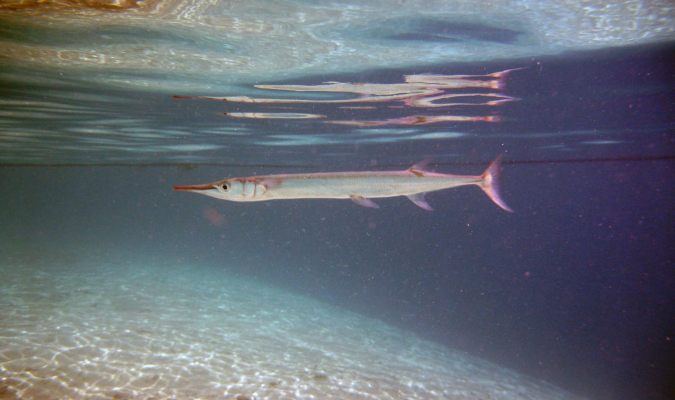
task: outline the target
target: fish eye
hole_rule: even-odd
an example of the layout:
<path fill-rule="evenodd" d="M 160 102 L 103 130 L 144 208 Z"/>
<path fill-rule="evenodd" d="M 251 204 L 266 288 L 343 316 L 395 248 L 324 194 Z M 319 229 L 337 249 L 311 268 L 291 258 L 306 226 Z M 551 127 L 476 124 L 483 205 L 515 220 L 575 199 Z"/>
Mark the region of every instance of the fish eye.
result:
<path fill-rule="evenodd" d="M 225 191 L 228 191 L 230 187 L 229 184 L 225 183 L 222 185 L 222 189 Z"/>

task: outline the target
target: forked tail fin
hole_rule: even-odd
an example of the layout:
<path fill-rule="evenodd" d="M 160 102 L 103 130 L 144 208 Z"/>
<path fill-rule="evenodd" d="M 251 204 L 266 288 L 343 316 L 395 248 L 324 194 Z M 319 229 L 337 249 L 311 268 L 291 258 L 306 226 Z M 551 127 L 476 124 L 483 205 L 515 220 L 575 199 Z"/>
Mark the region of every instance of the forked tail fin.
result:
<path fill-rule="evenodd" d="M 488 167 L 481 176 L 481 181 L 480 186 L 490 199 L 502 209 L 509 212 L 514 212 L 503 200 L 500 195 L 499 179 L 501 168 L 501 156 L 498 156 Z"/>

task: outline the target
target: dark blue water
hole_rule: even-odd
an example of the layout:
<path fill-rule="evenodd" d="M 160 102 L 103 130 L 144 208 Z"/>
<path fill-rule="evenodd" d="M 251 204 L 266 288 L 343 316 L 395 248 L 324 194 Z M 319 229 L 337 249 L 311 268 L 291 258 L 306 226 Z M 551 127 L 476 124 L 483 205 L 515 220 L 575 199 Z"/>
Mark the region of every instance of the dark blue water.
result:
<path fill-rule="evenodd" d="M 674 216 L 674 46 L 670 43 L 472 64 L 464 63 L 396 69 L 375 69 L 357 74 L 329 74 L 290 81 L 263 83 L 314 84 L 326 81 L 395 83 L 405 74 L 483 74 L 511 68 L 525 68 L 509 74 L 503 93 L 518 99 L 486 111 L 503 119 L 498 123 L 445 123 L 380 130 L 327 124 L 311 120 L 231 120 L 224 112 L 292 112 L 325 114 L 332 118 L 389 119 L 408 111 L 399 109 L 343 110 L 331 104 L 265 106 L 176 99 L 168 94 L 108 90 L 105 94 L 122 100 L 104 107 L 93 101 L 91 107 L 108 112 L 111 120 L 98 128 L 122 133 L 115 119 L 145 117 L 149 132 L 176 131 L 164 137 L 134 136 L 134 130 L 106 141 L 82 141 L 88 134 L 72 129 L 72 120 L 21 120 L 22 127 L 53 130 L 56 134 L 5 147 L 5 164 L 0 170 L 0 211 L 2 246 L 9 252 L 77 255 L 83 243 L 110 255 L 116 249 L 189 263 L 206 262 L 385 322 L 441 344 L 470 353 L 592 399 L 666 399 L 674 394 L 672 383 L 675 241 Z M 476 188 L 462 188 L 428 195 L 435 212 L 425 212 L 404 198 L 382 199 L 377 211 L 339 200 L 229 203 L 171 191 L 172 184 L 209 182 L 226 177 L 273 173 L 405 168 L 418 160 L 430 159 L 436 171 L 477 175 L 497 154 L 503 154 L 502 196 L 515 211 L 512 215 L 497 208 Z M 3 81 L 4 98 L 50 98 L 49 87 Z M 482 115 L 486 110 L 459 106 L 462 115 Z M 454 131 L 463 133 L 459 137 L 422 138 Z M 428 37 L 398 37 L 394 40 L 436 40 Z M 215 147 L 193 152 L 183 145 Z M 208 133 L 215 128 L 229 129 L 230 134 Z M 502 32 L 487 32 L 488 38 L 503 38 Z M 278 96 L 257 90 L 256 97 Z M 250 86 L 242 85 L 242 94 L 251 95 Z M 94 88 L 83 88 L 78 93 L 96 93 Z"/>

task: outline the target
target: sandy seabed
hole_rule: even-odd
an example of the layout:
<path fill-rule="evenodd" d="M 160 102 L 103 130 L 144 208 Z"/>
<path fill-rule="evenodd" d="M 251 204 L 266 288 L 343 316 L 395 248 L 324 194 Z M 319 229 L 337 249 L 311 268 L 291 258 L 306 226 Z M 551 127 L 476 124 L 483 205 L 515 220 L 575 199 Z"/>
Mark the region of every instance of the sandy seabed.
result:
<path fill-rule="evenodd" d="M 572 395 L 550 385 L 414 336 L 372 319 L 242 277 L 221 268 L 175 263 L 167 265 L 158 259 L 133 256 L 76 261 L 3 255 L 0 265 L 0 399 L 456 399 L 573 399 Z"/>

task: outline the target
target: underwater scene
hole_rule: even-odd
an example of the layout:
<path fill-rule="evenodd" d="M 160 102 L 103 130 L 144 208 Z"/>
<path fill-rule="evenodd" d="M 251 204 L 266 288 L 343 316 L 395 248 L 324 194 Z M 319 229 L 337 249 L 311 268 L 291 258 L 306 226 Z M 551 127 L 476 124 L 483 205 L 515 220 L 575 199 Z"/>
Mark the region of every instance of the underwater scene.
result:
<path fill-rule="evenodd" d="M 675 61 L 675 5 L 667 0 L 588 1 L 429 1 L 0 0 L 0 399 L 234 399 L 663 400 L 675 398 Z"/>

